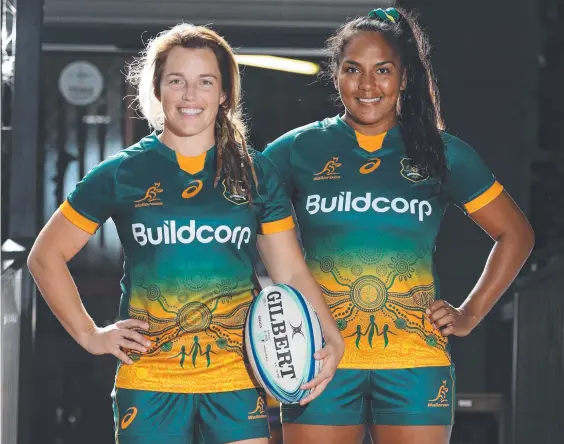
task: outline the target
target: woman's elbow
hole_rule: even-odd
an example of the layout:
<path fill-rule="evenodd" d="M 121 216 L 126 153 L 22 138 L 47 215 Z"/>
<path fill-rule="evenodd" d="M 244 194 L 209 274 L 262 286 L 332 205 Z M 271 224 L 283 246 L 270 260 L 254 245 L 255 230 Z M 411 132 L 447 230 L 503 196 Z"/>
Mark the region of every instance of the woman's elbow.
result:
<path fill-rule="evenodd" d="M 27 266 L 30 272 L 34 277 L 38 275 L 43 270 L 45 270 L 52 261 L 52 258 L 48 257 L 48 252 L 44 251 L 45 250 L 38 245 L 36 243 L 32 248 L 28 256 L 27 261 Z"/>
<path fill-rule="evenodd" d="M 39 255 L 38 251 L 34 248 L 33 247 L 27 258 L 27 266 L 32 275 L 35 275 L 42 266 L 42 262 L 43 262 L 40 258 L 40 253 Z"/>
<path fill-rule="evenodd" d="M 514 236 L 524 252 L 525 252 L 527 257 L 529 256 L 533 249 L 535 244 L 535 234 L 533 229 L 529 223 L 525 223 L 520 229 L 516 230 Z"/>
<path fill-rule="evenodd" d="M 506 230 L 497 238 L 497 242 L 500 242 L 505 245 L 511 246 L 515 252 L 519 251 L 518 255 L 521 256 L 521 251 L 527 258 L 533 250 L 535 243 L 535 235 L 534 231 L 529 223 L 525 221 L 525 223 L 508 226 Z"/>
<path fill-rule="evenodd" d="M 527 230 L 526 228 L 523 238 L 524 236 L 524 241 L 526 244 L 528 248 L 528 253 L 529 255 L 532 251 L 534 247 L 535 243 L 535 234 L 533 229 L 530 224 L 527 224 Z"/>

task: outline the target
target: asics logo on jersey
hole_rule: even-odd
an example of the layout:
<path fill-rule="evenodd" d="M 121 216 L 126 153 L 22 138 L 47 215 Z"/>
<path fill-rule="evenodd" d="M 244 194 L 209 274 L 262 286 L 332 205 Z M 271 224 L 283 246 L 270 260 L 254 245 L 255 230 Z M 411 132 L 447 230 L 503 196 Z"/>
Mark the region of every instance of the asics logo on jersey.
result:
<path fill-rule="evenodd" d="M 200 192 L 203 187 L 203 182 L 200 180 L 193 180 L 189 185 L 182 193 L 182 198 L 185 199 L 189 199 L 195 196 Z"/>
<path fill-rule="evenodd" d="M 138 223 L 132 224 L 132 231 L 134 239 L 143 247 L 148 243 L 153 245 L 182 243 L 183 244 L 189 244 L 195 241 L 206 244 L 214 241 L 223 244 L 229 243 L 236 244 L 239 250 L 243 244 L 249 243 L 251 238 L 251 229 L 248 227 L 243 227 L 239 226 L 232 228 L 226 225 L 221 225 L 215 228 L 208 225 L 202 225 L 197 228 L 195 220 L 190 220 L 189 224 L 178 226 L 176 220 L 165 220 L 162 226 L 154 228 L 148 228 L 142 223 Z"/>
<path fill-rule="evenodd" d="M 424 217 L 432 214 L 432 206 L 428 201 L 415 199 L 409 201 L 400 197 L 391 199 L 384 197 L 375 197 L 369 192 L 362 196 L 357 197 L 353 197 L 351 192 L 340 192 L 338 196 L 329 198 L 321 197 L 319 194 L 307 196 L 306 209 L 312 215 L 321 211 L 322 213 L 343 212 L 365 212 L 370 209 L 381 214 L 391 210 L 397 213 L 409 213 L 417 216 L 419 221 L 423 221 Z"/>
<path fill-rule="evenodd" d="M 124 430 L 129 427 L 136 417 L 138 411 L 136 407 L 132 407 L 125 411 L 127 412 L 126 413 L 121 420 L 121 426 L 122 430 Z"/>
<path fill-rule="evenodd" d="M 403 158 L 401 161 L 401 165 L 402 167 L 400 172 L 402 176 L 410 181 L 415 183 L 423 181 L 429 179 L 429 173 L 424 169 L 415 164 L 413 160 L 409 158 Z"/>
<path fill-rule="evenodd" d="M 158 194 L 163 192 L 163 189 L 160 188 L 160 182 L 155 182 L 152 186 L 148 188 L 143 198 L 135 201 L 135 208 L 149 206 L 161 206 L 163 205 L 162 201 L 158 198 Z"/>
<path fill-rule="evenodd" d="M 338 157 L 333 157 L 332 160 L 328 161 L 320 172 L 314 174 L 314 180 L 340 179 L 339 173 L 335 170 L 341 166 L 341 164 Z"/>
<path fill-rule="evenodd" d="M 373 158 L 375 159 L 370 159 L 367 163 L 360 167 L 359 172 L 364 175 L 369 174 L 376 170 L 380 165 L 381 163 L 381 159 L 379 158 Z"/>
<path fill-rule="evenodd" d="M 437 396 L 435 398 L 428 401 L 428 407 L 448 407 L 449 405 L 447 395 L 448 391 L 449 391 L 446 380 L 443 380 L 440 388 L 439 388 Z"/>

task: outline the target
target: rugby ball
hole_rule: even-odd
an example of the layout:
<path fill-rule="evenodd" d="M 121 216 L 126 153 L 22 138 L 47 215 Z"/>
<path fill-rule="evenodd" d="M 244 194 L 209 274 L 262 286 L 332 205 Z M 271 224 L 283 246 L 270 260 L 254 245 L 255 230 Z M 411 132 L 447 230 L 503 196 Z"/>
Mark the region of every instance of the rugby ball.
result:
<path fill-rule="evenodd" d="M 250 365 L 258 381 L 271 396 L 282 403 L 289 404 L 297 403 L 309 394 L 310 390 L 302 390 L 301 386 L 316 376 L 321 368 L 321 361 L 315 360 L 313 356 L 315 352 L 323 347 L 323 335 L 317 315 L 309 303 L 299 291 L 287 285 L 276 284 L 264 288 L 252 303 L 246 320 L 245 337 L 245 347 Z"/>

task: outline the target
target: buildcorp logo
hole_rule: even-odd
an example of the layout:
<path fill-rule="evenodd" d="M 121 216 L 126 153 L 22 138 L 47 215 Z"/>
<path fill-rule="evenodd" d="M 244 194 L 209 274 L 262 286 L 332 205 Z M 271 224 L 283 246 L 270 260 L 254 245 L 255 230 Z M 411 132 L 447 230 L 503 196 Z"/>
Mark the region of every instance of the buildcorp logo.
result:
<path fill-rule="evenodd" d="M 401 197 L 391 198 L 374 196 L 369 192 L 362 196 L 354 197 L 351 192 L 340 192 L 338 196 L 330 197 L 326 198 L 319 195 L 308 195 L 306 203 L 306 210 L 312 215 L 321 211 L 322 213 L 343 212 L 365 212 L 371 210 L 381 213 L 392 211 L 399 213 L 409 213 L 417 216 L 419 221 L 423 221 L 424 217 L 432 214 L 432 206 L 428 201 L 424 200 L 413 199 L 409 201 Z"/>
<path fill-rule="evenodd" d="M 142 246 L 149 244 L 155 245 L 166 244 L 189 244 L 195 241 L 202 243 L 206 243 L 217 242 L 223 244 L 229 243 L 236 244 L 239 250 L 243 244 L 249 243 L 251 238 L 251 229 L 248 227 L 237 226 L 232 228 L 226 225 L 221 225 L 215 228 L 208 225 L 197 225 L 195 220 L 190 220 L 188 224 L 184 225 L 180 225 L 174 220 L 165 220 L 161 226 L 153 227 L 148 227 L 142 223 L 138 223 L 132 224 L 132 231 L 134 239 Z"/>

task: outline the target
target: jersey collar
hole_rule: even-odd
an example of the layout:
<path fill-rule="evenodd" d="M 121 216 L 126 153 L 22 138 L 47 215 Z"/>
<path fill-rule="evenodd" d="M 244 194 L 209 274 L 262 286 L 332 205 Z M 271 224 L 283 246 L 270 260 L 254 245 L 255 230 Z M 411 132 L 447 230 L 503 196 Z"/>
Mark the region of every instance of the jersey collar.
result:
<path fill-rule="evenodd" d="M 395 148 L 397 149 L 403 147 L 403 142 L 402 138 L 399 123 L 386 132 L 382 142 L 382 146 L 378 151 L 384 148 Z M 356 144 L 358 144 L 358 141 L 356 133 L 354 129 L 346 123 L 340 115 L 337 115 L 334 119 L 336 127 L 342 132 L 346 134 L 349 137 L 353 138 Z"/>
<path fill-rule="evenodd" d="M 205 159 L 202 160 L 200 156 L 191 158 L 186 156 L 182 156 L 177 153 L 159 140 L 158 133 L 155 131 L 143 139 L 143 144 L 148 148 L 154 149 L 165 157 L 178 165 L 180 169 L 191 175 L 197 175 L 213 167 L 215 163 L 215 159 L 216 149 L 215 145 L 205 152 Z M 197 167 L 198 162 L 201 166 L 201 168 Z"/>

